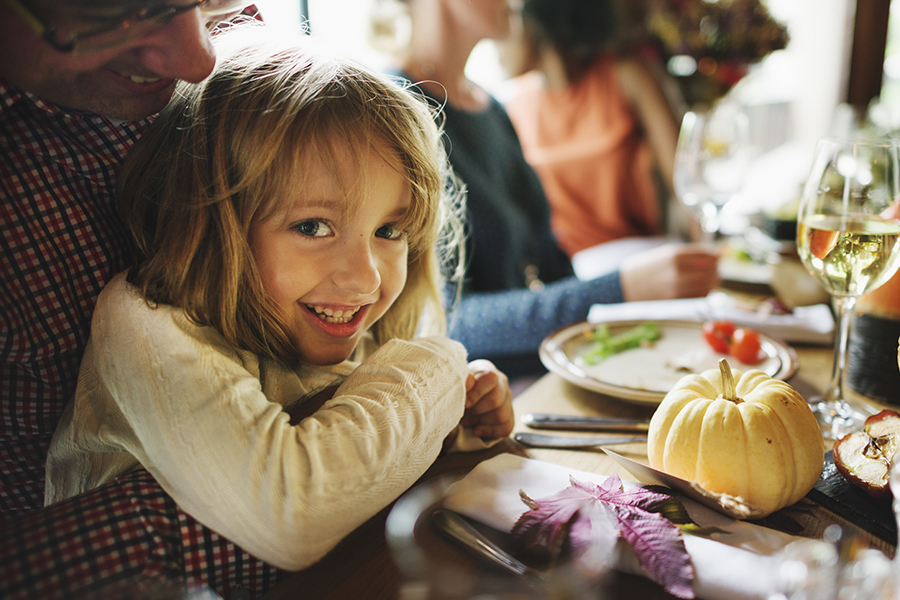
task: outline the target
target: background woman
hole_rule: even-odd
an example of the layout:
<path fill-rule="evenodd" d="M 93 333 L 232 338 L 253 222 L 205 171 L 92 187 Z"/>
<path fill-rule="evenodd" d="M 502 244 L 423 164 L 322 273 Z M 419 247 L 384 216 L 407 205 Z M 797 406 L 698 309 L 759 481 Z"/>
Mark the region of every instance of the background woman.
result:
<path fill-rule="evenodd" d="M 570 259 L 558 245 L 550 229 L 550 208 L 538 177 L 525 160 L 516 133 L 503 107 L 488 93 L 466 77 L 465 66 L 475 45 L 483 39 L 503 40 L 509 33 L 513 12 L 507 0 L 405 0 L 404 5 L 410 24 L 410 38 L 397 53 L 399 73 L 419 86 L 442 110 L 441 121 L 451 164 L 467 189 L 467 223 L 470 235 L 462 302 L 451 318 L 451 336 L 463 342 L 472 357 L 488 358 L 509 375 L 542 373 L 538 352 L 541 341 L 557 328 L 586 318 L 591 304 L 705 295 L 717 283 L 716 255 L 703 248 L 668 244 L 627 258 L 618 270 L 584 282 L 574 277 Z M 391 23 L 397 23 L 396 8 L 382 4 L 376 15 L 376 31 L 390 30 Z"/>
<path fill-rule="evenodd" d="M 657 73 L 645 59 L 615 43 L 619 20 L 613 0 L 525 0 L 521 13 L 522 18 L 503 45 L 504 66 L 514 78 L 505 105 L 523 146 L 526 159 L 538 173 L 551 206 L 553 232 L 569 256 L 597 244 L 628 237 L 662 235 L 666 228 L 666 206 L 672 192 L 673 165 L 679 125 Z"/>

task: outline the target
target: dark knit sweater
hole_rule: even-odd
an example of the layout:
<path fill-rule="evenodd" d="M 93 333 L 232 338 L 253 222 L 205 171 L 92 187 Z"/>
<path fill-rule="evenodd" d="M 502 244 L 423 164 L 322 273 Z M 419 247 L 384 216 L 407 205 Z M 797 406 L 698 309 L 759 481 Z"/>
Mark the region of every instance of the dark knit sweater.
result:
<path fill-rule="evenodd" d="M 574 277 L 571 262 L 557 244 L 550 229 L 549 205 L 537 175 L 525 161 L 518 138 L 503 107 L 493 98 L 488 108 L 480 112 L 463 111 L 446 104 L 439 120 L 443 125 L 445 142 L 452 167 L 467 189 L 467 227 L 469 231 L 466 274 L 462 299 L 450 316 L 450 336 L 466 345 L 470 359 L 488 358 L 512 376 L 542 371 L 537 355 L 541 341 L 556 329 L 586 319 L 591 304 L 623 301 L 618 271 L 590 281 L 580 281 Z M 540 291 L 533 291 L 526 285 L 528 266 L 537 267 L 536 275 L 544 285 Z"/>

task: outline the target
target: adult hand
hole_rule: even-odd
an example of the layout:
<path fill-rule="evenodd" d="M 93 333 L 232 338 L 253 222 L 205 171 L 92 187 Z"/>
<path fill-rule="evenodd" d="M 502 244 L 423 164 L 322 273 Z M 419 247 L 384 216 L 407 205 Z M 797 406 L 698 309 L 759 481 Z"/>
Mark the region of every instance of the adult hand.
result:
<path fill-rule="evenodd" d="M 706 244 L 667 244 L 638 253 L 625 259 L 619 268 L 624 300 L 633 301 L 702 297 L 709 293 L 719 282 L 717 267 L 719 255 L 718 250 Z"/>
<path fill-rule="evenodd" d="M 512 405 L 512 396 L 507 376 L 496 368 L 489 360 L 477 360 L 469 363 L 469 373 L 466 384 L 466 407 L 461 424 L 466 427 L 472 427 L 475 435 L 481 438 L 498 438 L 507 436 L 512 432 L 514 425 L 514 417 Z"/>

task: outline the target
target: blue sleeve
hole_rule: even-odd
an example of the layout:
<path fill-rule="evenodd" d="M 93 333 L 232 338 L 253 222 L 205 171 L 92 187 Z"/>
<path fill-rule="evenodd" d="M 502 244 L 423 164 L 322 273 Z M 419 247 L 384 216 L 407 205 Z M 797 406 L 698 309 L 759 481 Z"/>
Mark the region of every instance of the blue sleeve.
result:
<path fill-rule="evenodd" d="M 551 333 L 564 326 L 586 319 L 591 305 L 599 303 L 617 303 L 623 301 L 619 273 L 617 271 L 585 282 L 571 277 L 548 284 L 539 292 L 523 289 L 466 294 L 449 316 L 450 337 L 459 341 L 467 348 L 470 360 L 485 358 L 492 360 L 519 355 L 537 355 L 541 342 Z"/>

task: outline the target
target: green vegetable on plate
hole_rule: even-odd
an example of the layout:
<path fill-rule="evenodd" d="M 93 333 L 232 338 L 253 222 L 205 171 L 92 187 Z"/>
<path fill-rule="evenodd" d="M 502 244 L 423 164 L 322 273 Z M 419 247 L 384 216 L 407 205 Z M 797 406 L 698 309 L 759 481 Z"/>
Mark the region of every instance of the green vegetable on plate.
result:
<path fill-rule="evenodd" d="M 590 335 L 595 344 L 581 357 L 587 364 L 594 365 L 615 354 L 652 343 L 660 338 L 660 330 L 658 324 L 651 322 L 647 322 L 638 325 L 622 333 L 612 334 L 607 325 L 599 325 Z"/>

